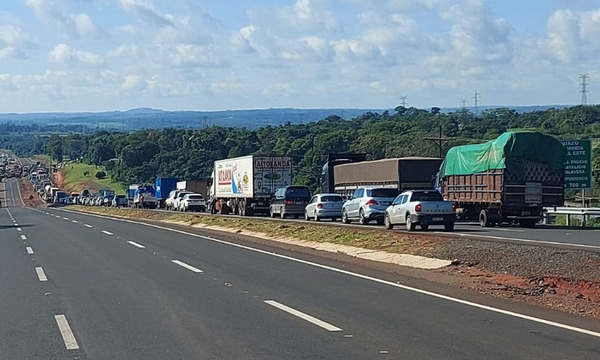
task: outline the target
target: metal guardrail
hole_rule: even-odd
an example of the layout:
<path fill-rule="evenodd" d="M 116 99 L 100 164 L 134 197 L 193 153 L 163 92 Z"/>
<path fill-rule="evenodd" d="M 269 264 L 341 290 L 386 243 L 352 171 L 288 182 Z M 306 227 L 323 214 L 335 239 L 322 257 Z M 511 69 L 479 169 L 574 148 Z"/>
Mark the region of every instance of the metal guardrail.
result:
<path fill-rule="evenodd" d="M 554 207 L 550 208 L 545 208 L 545 212 L 549 214 L 575 215 L 585 215 L 600 216 L 600 208 L 588 208 L 566 207 Z"/>
<path fill-rule="evenodd" d="M 595 217 L 600 216 L 600 208 L 588 208 L 566 207 L 551 207 L 549 208 L 544 208 L 544 223 L 549 224 L 551 215 L 566 215 L 566 225 L 571 227 L 571 217 L 574 216 L 581 219 L 581 226 L 586 228 L 589 216 Z"/>

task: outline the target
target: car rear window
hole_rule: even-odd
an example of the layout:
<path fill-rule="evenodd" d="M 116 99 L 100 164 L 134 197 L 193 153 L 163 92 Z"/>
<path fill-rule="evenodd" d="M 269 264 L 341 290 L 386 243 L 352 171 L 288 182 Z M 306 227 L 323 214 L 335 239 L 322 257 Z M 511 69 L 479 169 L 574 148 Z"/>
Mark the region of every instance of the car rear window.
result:
<path fill-rule="evenodd" d="M 304 187 L 291 187 L 286 189 L 285 197 L 290 199 L 309 198 L 310 196 L 310 192 L 308 188 Z"/>
<path fill-rule="evenodd" d="M 429 191 L 425 192 L 414 192 L 411 197 L 411 202 L 418 201 L 443 201 L 443 198 L 440 193 L 439 193 L 435 191 Z"/>
<path fill-rule="evenodd" d="M 320 201 L 323 202 L 342 202 L 344 201 L 342 197 L 340 196 L 323 196 Z"/>
<path fill-rule="evenodd" d="M 189 198 L 187 199 L 196 200 L 201 200 L 204 198 L 200 195 L 191 195 L 187 197 Z"/>
<path fill-rule="evenodd" d="M 394 189 L 369 189 L 371 190 L 367 190 L 367 196 L 374 197 L 390 198 L 394 198 L 399 194 L 398 190 Z"/>

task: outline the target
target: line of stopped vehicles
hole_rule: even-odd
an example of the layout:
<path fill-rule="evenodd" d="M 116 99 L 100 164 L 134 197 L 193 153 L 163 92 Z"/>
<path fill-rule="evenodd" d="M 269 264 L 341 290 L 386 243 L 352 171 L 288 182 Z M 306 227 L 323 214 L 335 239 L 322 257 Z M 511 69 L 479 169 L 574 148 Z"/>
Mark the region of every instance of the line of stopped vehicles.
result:
<path fill-rule="evenodd" d="M 137 208 L 164 208 L 168 210 L 195 211 L 246 216 L 261 215 L 284 218 L 290 217 L 318 221 L 325 219 L 346 223 L 357 222 L 364 225 L 374 222 L 391 229 L 398 225 L 410 231 L 418 227 L 426 231 L 431 225 L 440 225 L 447 231 L 452 231 L 456 220 L 478 221 L 484 227 L 509 223 L 531 228 L 542 219 L 545 207 L 555 207 L 564 205 L 564 165 L 566 152 L 561 142 L 550 136 L 535 132 L 505 132 L 494 140 L 480 144 L 457 146 L 450 149 L 445 158 L 407 157 L 367 161 L 365 154 L 329 154 L 321 175 L 322 192 L 313 195 L 308 187 L 292 184 L 292 158 L 287 156 L 264 156 L 252 155 L 215 161 L 211 177 L 204 181 L 179 181 L 173 178 L 158 178 L 153 185 L 131 185 L 125 195 L 117 195 L 106 190 L 96 196 L 80 194 L 79 203 L 93 205 L 127 206 Z"/>

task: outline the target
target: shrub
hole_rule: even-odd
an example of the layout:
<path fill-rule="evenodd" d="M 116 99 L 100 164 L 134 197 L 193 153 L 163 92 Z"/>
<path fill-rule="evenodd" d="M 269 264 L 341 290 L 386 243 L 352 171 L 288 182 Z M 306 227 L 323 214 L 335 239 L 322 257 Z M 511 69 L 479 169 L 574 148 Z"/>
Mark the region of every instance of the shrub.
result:
<path fill-rule="evenodd" d="M 102 179 L 106 178 L 107 174 L 103 171 L 98 171 L 95 175 L 96 178 L 98 179 Z"/>

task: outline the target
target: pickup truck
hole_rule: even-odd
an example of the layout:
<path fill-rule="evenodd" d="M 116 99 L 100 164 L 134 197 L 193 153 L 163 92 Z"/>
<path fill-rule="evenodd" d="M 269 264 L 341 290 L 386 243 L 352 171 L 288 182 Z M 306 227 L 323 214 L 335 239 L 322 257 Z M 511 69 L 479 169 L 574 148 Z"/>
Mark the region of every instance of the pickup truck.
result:
<path fill-rule="evenodd" d="M 445 201 L 440 193 L 434 190 L 414 190 L 404 192 L 399 195 L 386 210 L 384 221 L 386 228 L 391 230 L 396 224 L 405 224 L 407 231 L 413 231 L 417 225 L 420 225 L 421 229 L 426 230 L 432 225 L 444 225 L 445 231 L 453 231 L 456 218 L 455 211 L 455 204 L 451 201 Z"/>

